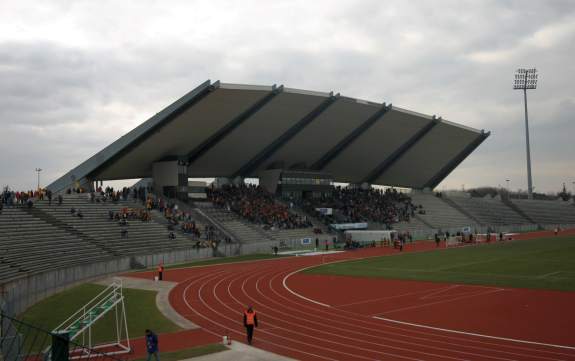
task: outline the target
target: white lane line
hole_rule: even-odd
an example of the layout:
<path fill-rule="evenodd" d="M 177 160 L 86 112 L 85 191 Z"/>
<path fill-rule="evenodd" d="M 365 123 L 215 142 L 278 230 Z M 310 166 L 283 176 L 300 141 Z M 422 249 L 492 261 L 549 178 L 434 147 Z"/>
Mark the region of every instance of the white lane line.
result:
<path fill-rule="evenodd" d="M 350 327 L 348 335 L 355 334 L 362 334 L 366 337 L 387 338 L 391 337 L 401 344 L 406 342 L 399 341 L 404 338 L 411 341 L 406 343 L 414 343 L 421 345 L 427 342 L 427 347 L 435 349 L 445 349 L 432 344 L 447 345 L 452 346 L 457 345 L 458 348 L 449 350 L 455 353 L 459 353 L 470 354 L 471 352 L 463 351 L 468 349 L 475 350 L 472 354 L 484 358 L 489 358 L 502 359 L 500 354 L 509 355 L 515 359 L 518 357 L 523 360 L 527 359 L 558 360 L 555 355 L 565 355 L 556 351 L 538 350 L 529 349 L 525 346 L 499 344 L 486 341 L 475 340 L 447 334 L 435 334 L 431 336 L 428 332 L 414 330 L 403 326 L 383 325 L 385 329 L 389 329 L 389 331 L 384 330 L 381 326 L 367 320 L 373 320 L 371 316 L 366 318 L 366 321 L 357 318 L 357 314 L 342 310 L 338 311 L 343 314 L 338 316 L 341 321 L 335 318 L 331 311 L 326 309 L 325 311 L 312 308 L 312 305 L 298 303 L 299 300 L 290 299 L 277 292 L 271 283 L 282 274 L 279 271 L 278 274 L 272 276 L 268 282 L 268 287 L 275 295 L 279 297 L 280 301 L 273 301 L 257 288 L 259 294 L 275 303 L 282 308 L 295 311 L 296 314 L 306 309 L 319 317 L 328 317 L 340 326 L 328 326 L 334 328 L 341 328 L 354 324 L 359 330 L 355 330 Z M 533 355 L 534 351 L 540 354 L 552 354 L 553 358 L 540 355 Z M 485 351 L 496 352 L 497 356 L 484 354 Z M 522 351 L 531 352 L 531 354 L 517 353 Z M 518 352 L 508 351 L 508 349 L 519 350 Z M 503 347 L 503 349 L 494 349 L 494 347 Z M 346 314 L 353 315 L 353 317 L 347 317 Z M 288 305 L 294 304 L 295 308 Z M 479 346 L 469 345 L 471 344 L 476 344 Z M 437 340 L 437 338 L 443 339 L 445 340 Z M 283 298 L 286 302 L 281 301 Z M 376 323 L 380 321 L 374 320 Z M 364 324 L 367 326 L 360 326 Z"/>
<path fill-rule="evenodd" d="M 294 271 L 285 276 L 282 281 L 284 288 L 294 295 L 309 302 L 325 307 L 331 307 L 330 305 L 308 298 L 292 290 L 287 286 L 286 282 L 288 278 L 292 276 L 292 275 L 306 270 L 312 268 L 319 266 L 317 265 L 314 265 L 300 269 Z"/>
<path fill-rule="evenodd" d="M 361 346 L 362 343 L 388 348 L 402 352 L 408 352 L 438 357 L 445 359 L 462 360 L 466 359 L 434 354 L 429 352 L 413 350 L 397 346 L 387 345 L 383 345 L 379 342 L 371 342 L 361 338 L 362 333 L 356 333 L 360 338 L 347 337 L 339 332 L 334 334 L 325 328 L 335 328 L 340 332 L 341 328 L 328 325 L 324 323 L 315 322 L 308 318 L 307 319 L 295 316 L 291 314 L 292 319 L 300 320 L 297 323 L 289 321 L 291 315 L 278 310 L 286 305 L 279 305 L 280 307 L 272 307 L 261 301 L 259 303 L 260 309 L 264 308 L 275 311 L 276 316 L 271 315 L 271 312 L 266 312 L 260 311 L 262 314 L 267 315 L 269 319 L 273 319 L 294 326 L 291 328 L 278 327 L 286 331 L 294 333 L 293 328 L 305 329 L 315 334 L 327 334 L 332 338 L 324 338 L 315 336 L 311 334 L 306 334 L 302 332 L 297 334 L 305 335 L 306 337 L 334 344 L 343 345 L 348 348 L 366 351 L 383 355 L 392 356 L 397 359 L 397 358 L 413 360 L 420 360 L 411 357 L 368 348 Z M 250 298 L 255 301 L 254 296 L 250 296 L 245 289 L 245 285 L 250 279 L 258 277 L 255 282 L 255 286 L 256 292 L 260 294 L 263 300 L 269 300 L 273 303 L 279 303 L 264 295 L 259 288 L 259 281 L 269 275 L 261 274 L 259 275 L 252 275 L 245 279 L 242 283 L 241 289 L 245 297 Z M 324 327 L 319 329 L 305 326 L 306 321 L 309 323 Z M 337 339 L 348 339 L 352 341 L 352 344 L 333 341 Z M 348 352 L 332 350 L 334 352 L 350 355 Z M 280 318 L 277 314 L 288 316 Z M 355 354 L 354 357 L 365 358 Z M 441 351 L 452 351 L 444 348 Z M 237 299 L 230 293 L 230 297 Z M 349 330 L 351 335 L 355 331 Z M 508 359 L 496 358 L 502 360 L 510 360 Z M 283 271 L 278 272 L 280 275 Z M 431 347 L 436 349 L 439 347 Z"/>
<path fill-rule="evenodd" d="M 312 344 L 286 336 L 282 336 L 265 330 L 265 329 L 258 331 L 281 339 L 290 341 L 294 343 L 316 348 L 321 350 L 354 357 L 356 359 L 362 359 L 371 360 L 372 358 L 337 350 L 332 348 L 323 347 L 318 344 Z M 242 302 L 231 293 L 231 284 L 236 281 L 232 277 L 236 277 L 238 280 L 245 276 L 242 274 L 230 276 L 227 290 L 228 292 L 228 296 L 236 302 L 241 307 L 245 307 L 245 303 Z M 242 293 L 250 299 L 253 304 L 260 305 L 261 303 L 249 296 L 246 292 L 244 287 L 247 281 L 251 278 L 258 276 L 258 274 L 253 273 L 246 278 L 243 278 L 241 286 Z M 321 338 L 299 332 L 278 326 L 278 328 L 282 329 L 287 332 L 292 334 L 306 337 L 306 340 L 310 338 L 321 341 Z M 221 282 L 226 279 L 222 279 L 212 288 L 212 294 L 218 303 L 223 303 L 217 295 L 215 291 Z M 416 359 L 409 357 L 397 355 L 391 355 L 397 358 L 401 358 L 415 361 Z M 230 320 L 235 323 L 240 323 L 223 315 L 224 314 L 211 309 L 216 313 Z M 237 312 L 225 304 L 223 306 L 233 312 Z M 337 344 L 337 342 L 323 339 L 324 341 Z M 298 352 L 306 353 L 303 350 Z M 206 303 L 206 307 L 211 308 Z M 362 348 L 354 347 L 358 349 Z"/>
<path fill-rule="evenodd" d="M 532 341 L 517 339 L 494 336 L 475 333 L 468 332 L 435 327 L 413 323 L 402 321 L 395 320 L 383 317 L 377 316 L 373 316 L 373 318 L 389 322 L 405 325 L 422 328 L 452 333 L 486 338 L 505 341 L 527 344 L 534 345 L 556 348 L 566 349 L 571 350 L 575 350 L 575 346 L 569 346 L 553 344 Z"/>
<path fill-rule="evenodd" d="M 394 309 L 387 311 L 381 312 L 378 314 L 386 314 L 398 312 L 412 309 L 416 309 L 439 304 L 447 303 L 464 299 L 472 297 L 483 296 L 503 291 L 499 289 L 492 289 L 494 290 L 482 291 L 468 294 L 452 298 L 446 299 L 439 301 L 431 302 L 423 304 L 415 305 Z"/>
<path fill-rule="evenodd" d="M 245 337 L 245 332 L 241 332 L 234 329 L 216 321 L 195 310 L 192 306 L 188 304 L 186 294 L 187 296 L 188 291 L 192 284 L 189 284 L 184 290 L 182 297 L 188 308 L 196 314 L 210 323 L 218 326 L 227 332 L 226 333 L 232 332 L 241 335 L 238 337 L 242 338 Z M 303 351 L 300 349 L 296 349 L 286 346 L 264 339 L 260 339 L 260 341 L 280 348 L 289 350 L 298 353 L 309 355 L 318 358 L 328 360 L 333 360 L 329 358 Z M 239 323 L 236 321 L 224 316 L 209 306 L 206 303 L 201 296 L 201 291 L 207 283 L 206 281 L 199 289 L 197 294 L 203 305 L 213 312 L 225 319 L 231 320 L 235 324 Z M 202 328 L 206 331 L 219 337 L 224 336 L 217 333 L 208 329 L 209 328 Z M 217 275 L 215 276 L 208 279 L 210 280 L 215 279 Z M 264 330 L 262 330 L 262 333 L 269 333 Z"/>
<path fill-rule="evenodd" d="M 419 298 L 421 300 L 437 298 L 438 297 L 434 297 L 447 291 L 459 287 L 459 285 L 452 285 L 443 289 L 433 292 L 424 295 Z M 438 296 L 441 297 L 443 296 Z"/>
<path fill-rule="evenodd" d="M 494 356 L 483 353 L 473 352 L 431 345 L 425 345 L 426 350 L 415 350 L 409 346 L 413 344 L 411 341 L 404 341 L 398 338 L 394 339 L 394 343 L 406 345 L 407 349 L 401 346 L 395 346 L 389 343 L 381 344 L 381 337 L 373 337 L 374 333 L 379 333 L 389 337 L 399 336 L 395 333 L 376 330 L 370 328 L 359 326 L 349 327 L 345 336 L 339 332 L 343 327 L 350 326 L 348 322 L 344 322 L 338 321 L 332 314 L 330 319 L 335 325 L 331 325 L 324 322 L 315 322 L 311 316 L 306 318 L 294 316 L 301 313 L 302 308 L 297 309 L 268 297 L 260 290 L 259 285 L 261 279 L 271 275 L 264 274 L 259 276 L 255 283 L 256 290 L 264 299 L 273 304 L 277 304 L 278 307 L 261 302 L 258 307 L 272 310 L 277 316 L 273 316 L 267 313 L 268 318 L 273 319 L 302 328 L 317 332 L 319 334 L 327 334 L 333 337 L 352 341 L 352 344 L 346 343 L 343 345 L 350 347 L 359 346 L 366 350 L 381 353 L 388 354 L 385 352 L 366 348 L 361 345 L 367 344 L 395 350 L 406 351 L 419 354 L 423 354 L 427 357 L 433 356 L 443 359 L 447 359 L 464 360 L 470 354 L 474 360 L 479 356 L 483 359 L 512 360 L 508 358 L 504 358 L 498 355 Z M 418 339 L 435 343 L 446 344 L 450 346 L 454 344 L 413 336 L 411 340 Z M 268 287 L 277 295 L 282 298 L 287 299 L 276 292 L 271 285 L 271 282 L 277 275 L 273 275 L 268 282 Z M 322 328 L 316 328 L 303 326 L 306 322 L 313 325 L 322 326 Z M 428 348 L 437 351 L 446 352 L 446 354 L 437 354 L 427 351 Z M 285 309 L 294 310 L 294 313 L 289 313 L 283 312 L 279 309 Z M 464 356 L 447 356 L 447 353 L 462 354 Z M 244 284 L 242 284 L 242 290 L 247 297 L 250 297 L 245 290 Z M 354 328 L 362 328 L 369 332 L 355 330 Z M 297 323 L 289 322 L 290 315 Z M 490 349 L 482 348 L 483 351 L 494 352 Z M 369 341 L 370 337 L 375 338 L 377 342 Z M 503 351 L 495 351 L 498 353 L 510 353 Z M 324 314 L 332 311 L 320 311 Z M 278 314 L 288 316 L 286 317 L 278 316 Z M 330 331 L 332 328 L 336 333 Z M 393 356 L 398 357 L 397 355 L 390 354 Z M 473 346 L 469 348 L 478 348 Z M 536 356 L 533 358 L 542 358 Z M 278 275 L 283 272 L 279 271 Z"/>
<path fill-rule="evenodd" d="M 292 290 L 287 286 L 286 282 L 289 277 L 296 273 L 301 272 L 306 270 L 318 266 L 316 265 L 314 266 L 310 266 L 299 269 L 288 274 L 283 278 L 282 282 L 283 288 L 299 298 L 325 307 L 332 307 L 323 303 L 308 298 Z M 469 285 L 478 288 L 485 288 L 496 291 L 506 291 L 511 289 L 498 288 L 494 288 L 489 286 L 475 285 Z M 492 346 L 521 349 L 524 350 L 529 351 L 529 349 L 523 349 L 522 347 L 518 346 L 507 345 L 491 344 Z M 557 351 L 539 350 L 532 350 L 540 353 L 557 354 L 564 355 Z M 489 344 L 489 343 L 476 340 L 470 340 L 474 342 L 481 344 Z M 350 261 L 350 258 L 346 260 L 336 261 L 331 263 L 337 263 L 341 262 Z M 439 337 L 451 338 L 449 336 L 445 335 L 436 335 Z M 357 316 L 355 313 L 349 312 L 350 314 Z M 351 259 L 352 260 L 360 260 L 359 258 Z M 378 318 L 378 316 L 372 316 L 372 318 Z M 339 309 L 343 312 L 348 312 L 348 311 L 343 310 Z M 534 356 L 537 358 L 545 358 L 543 357 L 538 357 Z M 359 320 L 355 319 L 356 323 Z M 365 258 L 371 258 L 370 256 Z M 405 328 L 404 331 L 408 331 Z M 381 319 L 386 319 L 382 317 Z M 278 293 L 274 291 L 276 294 Z"/>
<path fill-rule="evenodd" d="M 410 292 L 389 296 L 384 297 L 365 300 L 344 304 L 333 305 L 332 307 L 337 308 L 363 304 L 367 303 L 371 303 L 381 301 L 385 301 L 398 298 L 414 295 L 420 294 L 428 292 L 438 291 L 447 288 L 443 286 L 435 288 Z M 451 287 L 450 285 L 446 287 Z"/>

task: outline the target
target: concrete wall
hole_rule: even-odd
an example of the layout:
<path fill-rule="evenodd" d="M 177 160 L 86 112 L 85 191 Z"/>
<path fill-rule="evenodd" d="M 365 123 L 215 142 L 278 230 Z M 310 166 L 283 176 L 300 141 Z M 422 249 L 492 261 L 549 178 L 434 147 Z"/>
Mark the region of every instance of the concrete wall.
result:
<path fill-rule="evenodd" d="M 167 161 L 163 162 L 153 162 L 153 180 L 154 188 L 155 192 L 159 194 L 163 194 L 163 187 L 168 186 L 178 186 L 178 166 L 177 161 Z"/>
<path fill-rule="evenodd" d="M 205 259 L 213 256 L 213 250 L 206 248 L 201 249 L 190 249 L 168 252 L 152 255 L 147 255 L 132 257 L 124 257 L 103 262 L 76 266 L 23 277 L 0 286 L 0 295 L 3 299 L 5 309 L 9 314 L 16 315 L 21 313 L 34 304 L 49 296 L 72 286 L 105 276 L 128 271 L 132 269 L 131 265 L 136 262 L 146 267 L 152 267 L 162 262 L 166 264 L 179 263 L 200 259 Z M 234 252 L 231 248 L 228 252 Z"/>
<path fill-rule="evenodd" d="M 270 194 L 275 194 L 282 171 L 281 169 L 274 169 L 272 170 L 268 170 L 262 171 L 258 174 L 259 178 L 259 185 L 266 189 Z"/>

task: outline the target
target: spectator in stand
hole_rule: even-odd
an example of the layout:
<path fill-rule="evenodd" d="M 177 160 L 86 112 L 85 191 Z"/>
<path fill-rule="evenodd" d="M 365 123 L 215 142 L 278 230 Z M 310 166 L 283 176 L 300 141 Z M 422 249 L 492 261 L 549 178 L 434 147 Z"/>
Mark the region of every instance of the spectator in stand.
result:
<path fill-rule="evenodd" d="M 269 229 L 289 229 L 306 228 L 312 226 L 311 222 L 305 216 L 301 216 L 290 212 L 288 207 L 274 200 L 274 196 L 259 186 L 248 185 L 234 186 L 227 185 L 218 189 L 207 188 L 208 199 L 215 205 L 238 214 L 253 223 L 260 224 Z"/>
<path fill-rule="evenodd" d="M 411 203 L 411 199 L 406 195 L 393 189 L 389 189 L 385 191 L 373 188 L 368 189 L 333 187 L 331 195 L 318 198 L 308 199 L 301 202 L 302 208 L 308 212 L 314 215 L 326 224 L 335 223 L 346 223 L 373 222 L 382 223 L 386 228 L 391 229 L 391 224 L 403 221 L 408 222 L 415 214 L 417 207 Z M 329 215 L 317 211 L 318 208 L 331 208 L 334 212 Z"/>

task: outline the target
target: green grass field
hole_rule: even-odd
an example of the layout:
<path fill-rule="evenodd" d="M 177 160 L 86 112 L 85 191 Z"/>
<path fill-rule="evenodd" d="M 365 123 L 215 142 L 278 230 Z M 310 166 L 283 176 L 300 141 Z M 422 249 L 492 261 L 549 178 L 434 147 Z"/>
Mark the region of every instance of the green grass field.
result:
<path fill-rule="evenodd" d="M 512 287 L 549 289 L 569 291 L 575 291 L 575 236 L 562 236 L 547 238 L 492 244 L 416 253 L 405 253 L 394 256 L 388 256 L 324 265 L 306 271 L 306 273 L 371 277 L 456 283 L 490 285 Z"/>
<path fill-rule="evenodd" d="M 23 321 L 49 331 L 56 327 L 106 287 L 94 284 L 83 284 L 59 293 L 45 299 L 31 307 L 18 317 Z M 180 328 L 162 315 L 157 308 L 155 302 L 156 292 L 132 289 L 123 289 L 127 314 L 128 328 L 130 338 L 143 336 L 145 328 L 150 328 L 159 333 L 179 331 Z M 111 311 L 95 324 L 92 330 L 94 343 L 100 343 L 114 340 L 114 318 Z"/>

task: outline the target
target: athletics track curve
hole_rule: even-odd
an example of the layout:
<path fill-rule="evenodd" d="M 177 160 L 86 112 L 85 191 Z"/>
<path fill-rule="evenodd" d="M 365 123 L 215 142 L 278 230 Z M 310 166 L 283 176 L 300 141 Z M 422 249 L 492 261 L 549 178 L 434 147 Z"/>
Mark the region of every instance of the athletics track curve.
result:
<path fill-rule="evenodd" d="M 218 336 L 228 335 L 235 340 L 244 342 L 245 332 L 242 323 L 242 313 L 246 305 L 251 304 L 257 311 L 261 326 L 256 330 L 254 346 L 275 353 L 302 360 L 575 360 L 575 348 L 549 346 L 447 331 L 436 328 L 423 328 L 412 325 L 377 319 L 352 309 L 337 308 L 309 299 L 291 290 L 292 282 L 289 276 L 302 269 L 323 263 L 356 258 L 362 258 L 397 253 L 389 248 L 375 248 L 322 256 L 308 256 L 172 270 L 166 272 L 167 280 L 180 283 L 170 293 L 170 302 L 177 312 L 199 325 L 206 331 Z M 406 246 L 406 251 L 423 251 L 434 247 L 430 242 Z M 339 298 L 337 291 L 323 297 L 336 303 Z M 133 276 L 150 278 L 150 274 L 141 273 Z M 342 296 L 351 290 L 342 287 Z"/>

